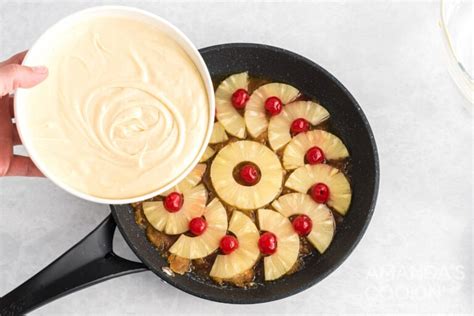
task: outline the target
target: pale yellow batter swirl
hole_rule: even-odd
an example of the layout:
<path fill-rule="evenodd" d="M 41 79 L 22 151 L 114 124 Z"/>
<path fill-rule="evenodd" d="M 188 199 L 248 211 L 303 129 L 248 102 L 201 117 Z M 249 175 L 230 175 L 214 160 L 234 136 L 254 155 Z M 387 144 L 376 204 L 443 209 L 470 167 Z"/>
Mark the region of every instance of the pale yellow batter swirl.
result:
<path fill-rule="evenodd" d="M 41 47 L 29 53 L 26 64 L 43 64 L 49 67 L 49 77 L 44 83 L 28 91 L 22 91 L 28 115 L 27 122 L 22 122 L 22 136 L 31 140 L 29 145 L 54 177 L 80 191 L 99 198 L 120 199 L 136 197 L 159 189 L 180 175 L 196 157 L 203 144 L 209 121 L 209 104 L 204 83 L 193 61 L 177 43 L 151 24 L 131 18 L 119 16 L 89 18 L 64 30 L 61 36 L 49 42 L 50 47 Z"/>

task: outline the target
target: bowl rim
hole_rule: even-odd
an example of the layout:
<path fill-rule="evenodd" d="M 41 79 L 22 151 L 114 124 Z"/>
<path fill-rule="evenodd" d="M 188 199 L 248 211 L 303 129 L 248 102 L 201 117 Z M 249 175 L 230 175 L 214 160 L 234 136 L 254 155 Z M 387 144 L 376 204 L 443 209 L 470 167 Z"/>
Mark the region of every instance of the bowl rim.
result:
<path fill-rule="evenodd" d="M 173 38 L 186 53 L 193 62 L 198 70 L 205 86 L 209 108 L 207 130 L 200 148 L 192 162 L 182 171 L 180 175 L 164 186 L 142 195 L 128 198 L 105 198 L 88 194 L 77 189 L 64 182 L 58 177 L 49 172 L 47 167 L 34 151 L 30 141 L 23 131 L 26 129 L 21 118 L 23 111 L 21 105 L 25 89 L 18 89 L 14 96 L 14 106 L 15 120 L 21 141 L 33 162 L 44 175 L 59 187 L 71 194 L 88 201 L 104 204 L 118 204 L 131 203 L 147 199 L 157 195 L 170 189 L 184 179 L 199 162 L 200 158 L 206 149 L 210 140 L 214 123 L 215 109 L 215 98 L 213 85 L 209 70 L 197 48 L 185 34 L 177 27 L 167 20 L 155 14 L 145 10 L 130 6 L 112 5 L 104 5 L 91 7 L 73 13 L 62 18 L 46 29 L 34 43 L 27 53 L 24 59 L 23 64 L 27 63 L 30 52 L 47 36 L 51 33 L 56 31 L 64 25 L 72 20 L 97 14 L 106 16 L 115 13 L 119 13 L 125 16 L 143 16 L 166 32 L 167 35 Z"/>
<path fill-rule="evenodd" d="M 452 34 L 448 25 L 447 8 L 447 4 L 446 0 L 441 0 L 439 6 L 439 25 L 446 55 L 448 70 L 453 80 L 463 96 L 467 99 L 471 106 L 471 107 L 467 109 L 472 111 L 472 107 L 474 104 L 474 95 L 472 92 L 474 88 L 474 81 L 473 74 L 469 73 L 466 68 L 458 57 L 458 54 L 454 48 Z"/>

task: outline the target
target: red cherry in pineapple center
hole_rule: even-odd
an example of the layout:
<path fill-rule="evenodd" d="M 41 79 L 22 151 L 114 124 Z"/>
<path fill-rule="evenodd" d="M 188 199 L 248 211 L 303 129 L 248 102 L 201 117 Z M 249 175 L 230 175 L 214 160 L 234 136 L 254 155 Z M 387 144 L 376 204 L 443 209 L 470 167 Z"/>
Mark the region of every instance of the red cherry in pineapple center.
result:
<path fill-rule="evenodd" d="M 238 248 L 239 244 L 237 238 L 234 238 L 236 237 L 229 235 L 225 235 L 220 241 L 220 249 L 223 254 L 229 254 L 236 250 Z"/>
<path fill-rule="evenodd" d="M 243 182 L 248 185 L 254 185 L 259 181 L 260 175 L 258 169 L 257 171 L 257 167 L 251 164 L 246 164 L 241 167 L 239 174 L 240 177 Z"/>
<path fill-rule="evenodd" d="M 164 206 L 167 211 L 172 213 L 177 212 L 180 210 L 183 204 L 183 197 L 180 193 L 176 192 L 172 192 L 166 196 L 163 202 Z"/>
<path fill-rule="evenodd" d="M 272 96 L 268 98 L 267 98 L 265 102 L 264 106 L 267 112 L 272 116 L 278 115 L 282 110 L 282 106 L 283 106 L 282 102 L 278 97 Z"/>
<path fill-rule="evenodd" d="M 325 161 L 325 157 L 323 152 L 319 147 L 315 146 L 313 147 L 311 147 L 306 153 L 305 158 L 307 163 L 312 165 L 322 163 Z"/>
<path fill-rule="evenodd" d="M 295 231 L 297 233 L 301 236 L 305 236 L 309 234 L 311 232 L 312 228 L 312 220 L 306 215 L 300 215 L 293 219 L 292 224 Z"/>
<path fill-rule="evenodd" d="M 272 233 L 270 232 L 264 232 L 260 237 L 258 243 L 259 248 L 261 253 L 265 254 L 266 255 L 271 255 L 276 252 L 277 248 L 277 240 L 276 236 Z"/>
<path fill-rule="evenodd" d="M 290 132 L 294 135 L 298 134 L 302 132 L 307 132 L 309 129 L 310 125 L 308 121 L 306 119 L 302 118 L 296 118 L 292 123 L 290 127 Z"/>
<path fill-rule="evenodd" d="M 231 99 L 233 106 L 237 109 L 241 109 L 245 108 L 245 106 L 249 98 L 249 94 L 248 94 L 247 90 L 243 89 L 237 89 L 232 95 Z"/>
<path fill-rule="evenodd" d="M 199 217 L 195 217 L 197 218 L 193 218 L 189 223 L 189 231 L 196 236 L 198 236 L 200 235 L 205 231 L 207 227 L 207 223 L 204 218 Z"/>
<path fill-rule="evenodd" d="M 318 183 L 312 186 L 310 194 L 314 201 L 318 203 L 326 203 L 329 198 L 330 191 L 327 185 L 323 183 Z"/>

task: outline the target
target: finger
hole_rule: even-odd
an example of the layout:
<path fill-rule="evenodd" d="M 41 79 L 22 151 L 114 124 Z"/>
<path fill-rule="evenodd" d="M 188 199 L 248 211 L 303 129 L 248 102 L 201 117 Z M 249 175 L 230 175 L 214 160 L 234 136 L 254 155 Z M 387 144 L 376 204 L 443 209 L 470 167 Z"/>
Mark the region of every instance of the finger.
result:
<path fill-rule="evenodd" d="M 22 143 L 21 139 L 19 135 L 19 133 L 17 129 L 16 124 L 13 124 L 12 133 L 12 140 L 13 146 L 17 145 L 21 145 Z"/>
<path fill-rule="evenodd" d="M 0 176 L 3 176 L 8 171 L 11 159 L 13 155 L 12 130 L 12 123 L 10 114 L 8 106 L 5 106 L 5 104 L 0 104 Z"/>
<path fill-rule="evenodd" d="M 19 53 L 18 53 L 6 60 L 2 62 L 0 62 L 0 67 L 9 64 L 21 64 L 27 52 L 27 50 L 24 51 Z"/>
<path fill-rule="evenodd" d="M 14 64 L 8 64 L 0 67 L 0 97 L 8 94 L 14 92 L 18 88 L 29 88 L 35 86 L 46 78 L 48 74 L 48 71 L 46 67 L 31 67 Z"/>
<path fill-rule="evenodd" d="M 9 168 L 5 175 L 6 176 L 23 176 L 40 177 L 44 176 L 38 168 L 34 164 L 30 158 L 28 157 L 18 155 L 14 155 L 11 160 Z"/>
<path fill-rule="evenodd" d="M 14 117 L 14 98 L 11 96 L 9 96 L 8 99 L 8 105 L 11 119 L 12 118 Z"/>
<path fill-rule="evenodd" d="M 3 97 L 4 98 L 0 97 L 0 106 L 3 107 L 3 106 L 8 107 L 8 113 L 10 114 L 10 118 L 14 118 L 14 97 L 12 96 L 5 96 Z"/>

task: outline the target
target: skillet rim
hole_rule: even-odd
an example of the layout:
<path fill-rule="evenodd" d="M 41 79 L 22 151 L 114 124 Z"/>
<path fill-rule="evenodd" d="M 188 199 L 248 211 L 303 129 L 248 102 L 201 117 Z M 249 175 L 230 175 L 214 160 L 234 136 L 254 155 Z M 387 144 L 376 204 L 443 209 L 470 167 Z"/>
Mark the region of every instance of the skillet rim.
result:
<path fill-rule="evenodd" d="M 374 212 L 378 195 L 380 178 L 380 169 L 378 153 L 374 135 L 365 114 L 359 104 L 345 86 L 330 73 L 322 67 L 313 61 L 307 58 L 288 50 L 281 48 L 264 44 L 234 42 L 214 45 L 199 49 L 201 55 L 220 50 L 227 49 L 245 48 L 270 51 L 286 55 L 292 58 L 307 64 L 309 67 L 318 69 L 348 97 L 352 106 L 354 106 L 367 132 L 372 149 L 371 156 L 373 157 L 374 179 L 374 188 L 372 197 L 363 226 L 353 241 L 351 246 L 338 258 L 334 262 L 326 271 L 314 277 L 310 278 L 299 286 L 286 291 L 280 291 L 278 294 L 266 295 L 262 298 L 255 296 L 250 300 L 233 296 L 216 296 L 207 293 L 206 289 L 202 287 L 202 291 L 195 291 L 182 284 L 178 278 L 171 277 L 162 271 L 159 267 L 155 267 L 149 263 L 138 247 L 130 239 L 123 225 L 125 225 L 118 214 L 117 207 L 126 207 L 129 211 L 133 211 L 129 205 L 110 205 L 111 212 L 119 230 L 128 245 L 139 259 L 155 274 L 163 281 L 184 292 L 197 297 L 215 302 L 231 304 L 253 304 L 264 303 L 279 300 L 296 294 L 305 291 L 321 281 L 336 270 L 349 256 L 357 246 L 365 234 Z"/>

